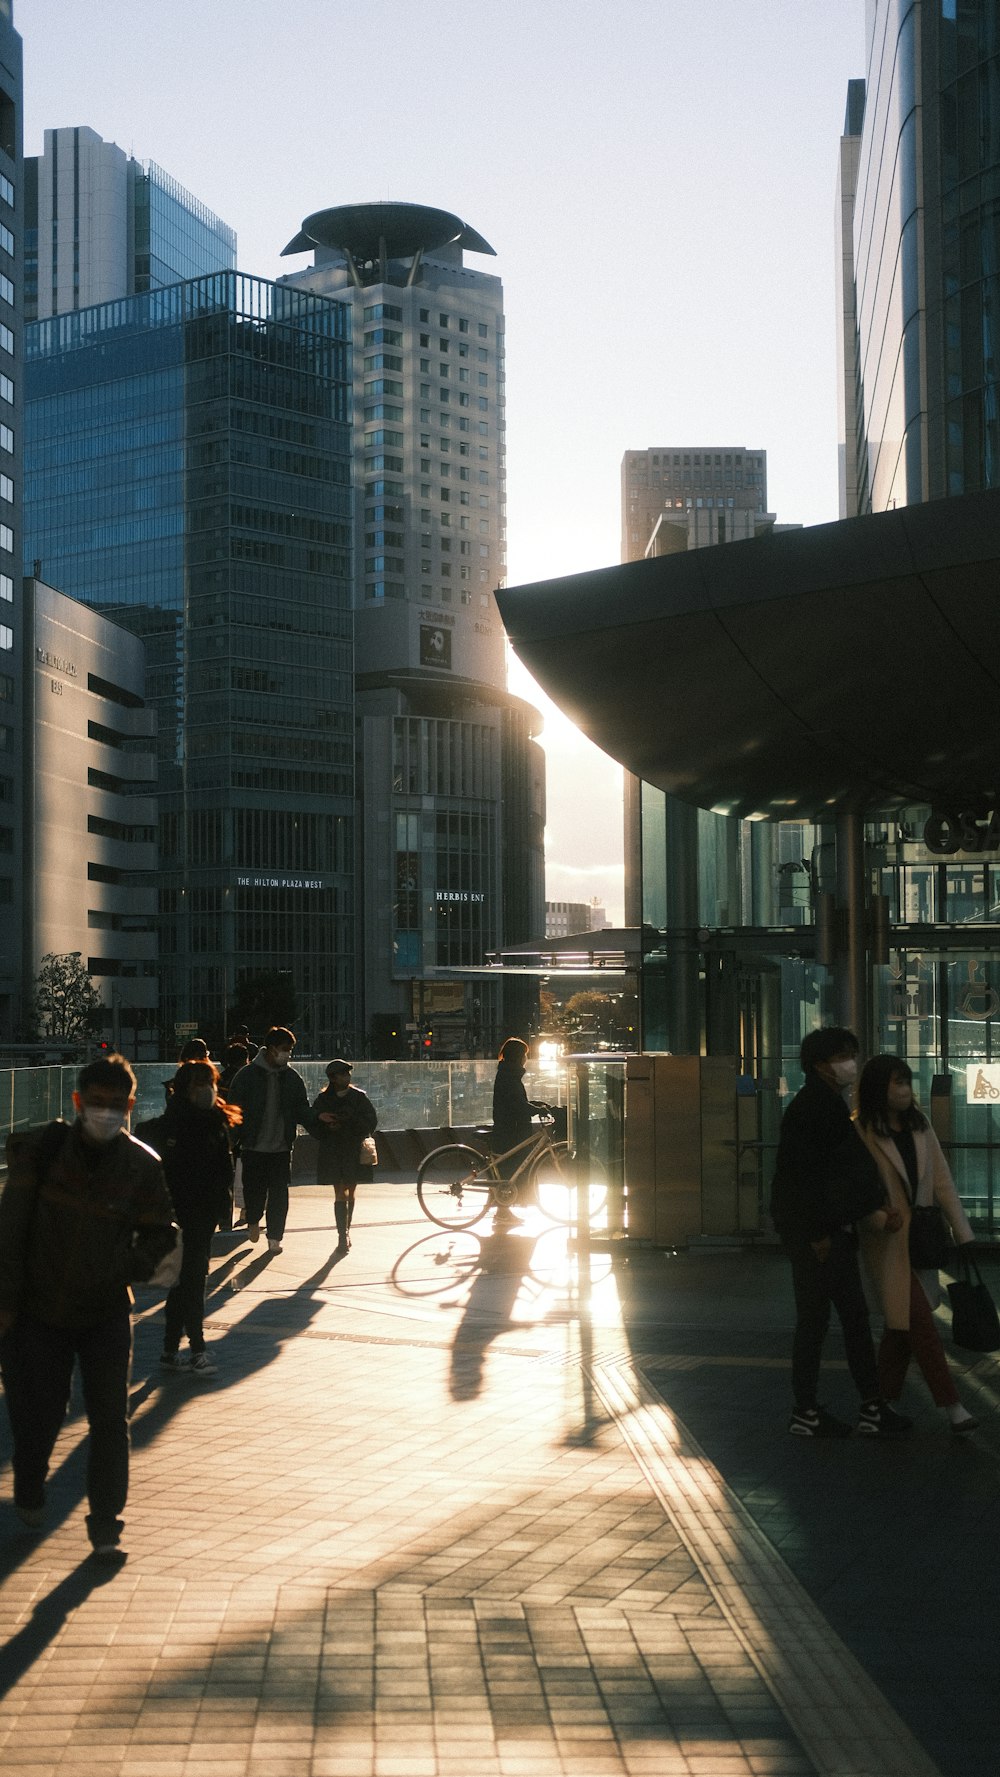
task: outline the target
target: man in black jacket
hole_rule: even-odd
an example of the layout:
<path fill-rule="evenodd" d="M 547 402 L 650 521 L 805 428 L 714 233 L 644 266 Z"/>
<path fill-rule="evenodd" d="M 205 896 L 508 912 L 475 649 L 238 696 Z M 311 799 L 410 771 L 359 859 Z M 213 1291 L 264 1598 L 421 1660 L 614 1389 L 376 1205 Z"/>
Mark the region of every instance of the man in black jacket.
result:
<path fill-rule="evenodd" d="M 282 1027 L 271 1027 L 256 1058 L 236 1074 L 226 1094 L 243 1112 L 240 1134 L 243 1192 L 250 1242 L 260 1240 L 261 1220 L 265 1213 L 269 1252 L 280 1253 L 288 1212 L 292 1151 L 299 1124 L 314 1134 L 317 1126 L 310 1110 L 308 1095 L 303 1078 L 289 1065 L 296 1040 L 292 1032 Z"/>
<path fill-rule="evenodd" d="M 73 1097 L 78 1119 L 9 1137 L 9 1173 L 0 1202 L 0 1363 L 12 1431 L 15 1509 L 27 1529 L 41 1530 L 44 1520 L 44 1487 L 52 1451 L 66 1416 L 74 1363 L 78 1361 L 89 1428 L 87 1476 L 88 1534 L 98 1556 L 117 1553 L 128 1486 L 129 1448 L 127 1417 L 131 1348 L 131 1281 L 147 1281 L 176 1242 L 171 1203 L 158 1157 L 123 1131 L 135 1098 L 136 1078 L 125 1059 L 114 1054 L 83 1067 Z"/>
<path fill-rule="evenodd" d="M 853 1123 L 842 1093 L 857 1077 L 858 1041 L 852 1032 L 839 1026 L 810 1032 L 801 1044 L 800 1059 L 806 1082 L 787 1108 L 782 1120 L 770 1212 L 792 1267 L 796 1320 L 792 1359 L 794 1406 L 788 1431 L 802 1437 L 846 1437 L 852 1429 L 816 1403 L 821 1354 L 833 1305 L 841 1321 L 848 1365 L 861 1399 L 858 1434 L 888 1438 L 906 1435 L 912 1424 L 880 1399 L 876 1359 L 858 1264 L 854 1223 L 883 1207 L 884 1191 L 877 1165 Z"/>

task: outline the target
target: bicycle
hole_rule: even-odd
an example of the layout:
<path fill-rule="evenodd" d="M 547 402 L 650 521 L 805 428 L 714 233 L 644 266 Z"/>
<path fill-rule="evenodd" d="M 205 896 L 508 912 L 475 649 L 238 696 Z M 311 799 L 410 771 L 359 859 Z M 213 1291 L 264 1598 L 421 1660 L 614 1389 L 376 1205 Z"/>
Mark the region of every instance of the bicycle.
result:
<path fill-rule="evenodd" d="M 556 1121 L 549 1106 L 541 1129 L 501 1154 L 485 1153 L 467 1143 L 449 1144 L 429 1153 L 418 1168 L 417 1195 L 422 1210 L 430 1220 L 447 1229 L 468 1229 L 483 1218 L 490 1208 L 511 1208 L 519 1199 L 519 1184 L 523 1181 L 533 1201 L 552 1222 L 570 1223 L 575 1217 L 578 1191 L 586 1190 L 586 1205 L 588 1220 L 603 1206 L 607 1189 L 602 1167 L 588 1160 L 586 1180 L 581 1180 L 576 1156 L 564 1140 L 553 1141 L 551 1133 Z M 508 1178 L 503 1176 L 499 1168 L 518 1155 L 523 1156 Z"/>

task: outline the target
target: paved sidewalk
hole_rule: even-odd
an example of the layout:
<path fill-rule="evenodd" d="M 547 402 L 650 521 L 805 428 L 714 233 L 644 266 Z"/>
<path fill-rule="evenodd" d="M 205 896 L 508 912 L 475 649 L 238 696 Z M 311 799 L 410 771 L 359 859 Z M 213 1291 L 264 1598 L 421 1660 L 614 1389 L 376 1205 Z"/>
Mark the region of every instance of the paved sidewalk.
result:
<path fill-rule="evenodd" d="M 583 1277 L 560 1231 L 528 1221 L 510 1235 L 447 1234 L 421 1217 L 412 1187 L 378 1183 L 358 1206 L 353 1253 L 335 1262 L 330 1194 L 298 1188 L 283 1253 L 268 1258 L 239 1234 L 216 1239 L 207 1333 L 221 1372 L 212 1383 L 159 1371 L 161 1307 L 150 1295 L 139 1304 L 133 1386 L 133 1472 L 123 1566 L 107 1569 L 86 1556 L 79 1415 L 70 1418 L 55 1456 L 45 1536 L 21 1533 L 7 1500 L 0 1509 L 0 1769 L 33 1777 L 299 1777 L 640 1777 L 983 1777 L 998 1770 L 996 1683 L 963 1693 L 949 1664 L 983 1675 L 995 1645 L 996 1603 L 974 1605 L 992 1577 L 998 1487 L 994 1359 L 983 1360 L 961 1386 L 991 1417 L 974 1450 L 956 1449 L 928 1410 L 908 1448 L 800 1445 L 785 1436 L 790 1305 L 783 1267 L 767 1254 L 593 1256 Z M 946 1574 L 965 1609 L 959 1646 L 933 1637 Z M 937 1707 L 923 1672 L 914 1685 L 909 1636 L 932 1634 Z M 847 1377 L 831 1344 L 831 1399 L 848 1400 Z"/>

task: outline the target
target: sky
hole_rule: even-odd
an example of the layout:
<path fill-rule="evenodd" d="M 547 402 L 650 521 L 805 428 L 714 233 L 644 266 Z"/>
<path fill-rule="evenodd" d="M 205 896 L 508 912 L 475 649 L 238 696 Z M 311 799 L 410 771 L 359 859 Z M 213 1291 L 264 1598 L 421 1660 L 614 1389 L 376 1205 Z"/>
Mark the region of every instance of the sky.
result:
<path fill-rule="evenodd" d="M 45 128 L 87 125 L 141 159 L 153 159 L 237 230 L 240 269 L 270 278 L 309 263 L 279 256 L 306 214 L 329 205 L 394 198 L 453 210 L 496 248 L 497 259 L 469 255 L 468 264 L 503 278 L 507 332 L 508 583 L 514 585 L 610 565 L 620 558 L 620 464 L 625 450 L 661 445 L 743 445 L 768 451 L 768 505 L 781 522 L 820 523 L 837 518 L 835 179 L 848 79 L 864 75 L 864 0 L 561 0 L 118 0 L 14 0 L 14 22 L 25 43 L 25 153 L 40 153 Z M 622 918 L 621 770 L 564 719 L 512 657 L 510 687 L 543 710 L 548 785 L 547 898 L 602 901 L 614 922 Z"/>

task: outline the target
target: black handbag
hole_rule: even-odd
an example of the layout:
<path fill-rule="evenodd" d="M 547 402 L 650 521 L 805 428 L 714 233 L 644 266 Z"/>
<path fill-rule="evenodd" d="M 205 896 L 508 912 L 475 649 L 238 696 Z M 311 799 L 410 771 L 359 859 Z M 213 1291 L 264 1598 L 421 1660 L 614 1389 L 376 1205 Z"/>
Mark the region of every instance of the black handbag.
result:
<path fill-rule="evenodd" d="M 957 1264 L 961 1275 L 947 1287 L 952 1309 L 952 1336 L 954 1344 L 961 1349 L 980 1353 L 1000 1350 L 1000 1316 L 976 1264 L 964 1248 L 958 1248 Z"/>
<path fill-rule="evenodd" d="M 927 1206 L 913 1206 L 908 1235 L 910 1264 L 914 1270 L 937 1270 L 948 1266 L 953 1252 L 948 1226 L 940 1208 L 936 1204 Z"/>

